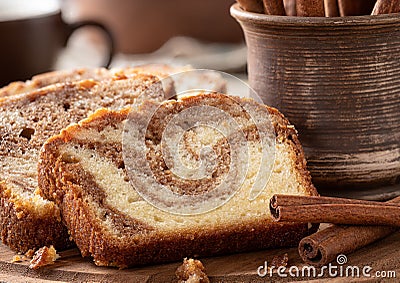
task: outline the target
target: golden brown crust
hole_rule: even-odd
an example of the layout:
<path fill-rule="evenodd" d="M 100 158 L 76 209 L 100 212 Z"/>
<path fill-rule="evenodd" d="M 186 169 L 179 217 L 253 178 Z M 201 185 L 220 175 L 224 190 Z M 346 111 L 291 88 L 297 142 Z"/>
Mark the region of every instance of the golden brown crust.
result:
<path fill-rule="evenodd" d="M 65 171 L 58 152 L 59 145 L 73 140 L 75 135 L 83 128 L 89 127 L 102 128 L 120 123 L 128 117 L 128 110 L 120 112 L 104 110 L 99 110 L 88 118 L 75 125 L 69 126 L 58 135 L 53 137 L 46 142 L 41 153 L 41 162 L 39 168 L 39 184 L 43 195 L 47 198 L 55 201 L 59 205 L 71 235 L 84 256 L 92 256 L 97 265 L 102 265 L 123 267 L 180 260 L 184 257 L 219 255 L 228 253 L 248 251 L 273 247 L 281 247 L 297 245 L 301 238 L 309 233 L 307 225 L 299 224 L 284 224 L 265 222 L 259 220 L 220 227 L 208 227 L 176 233 L 166 233 L 161 235 L 151 229 L 141 229 L 138 237 L 128 238 L 124 241 L 107 233 L 102 223 L 95 214 L 90 204 L 81 197 L 85 192 L 79 182 L 69 181 L 70 175 Z M 298 180 L 309 195 L 318 195 L 311 182 L 311 178 L 307 170 L 304 155 L 295 130 L 277 109 L 267 107 L 270 114 L 278 139 L 282 139 L 292 147 L 294 154 L 293 158 L 299 173 Z M 185 102 L 190 104 L 192 100 L 201 99 L 202 95 L 184 98 Z M 215 93 L 206 95 L 217 99 L 222 95 Z"/>
<path fill-rule="evenodd" d="M 67 229 L 63 224 L 59 214 L 58 217 L 50 212 L 48 215 L 39 217 L 31 211 L 22 207 L 16 208 L 15 203 L 2 196 L 0 198 L 0 230 L 2 242 L 12 249 L 24 253 L 31 249 L 37 249 L 45 245 L 53 245 L 58 249 L 66 249 L 74 246 L 73 242 L 69 240 L 69 235 Z"/>

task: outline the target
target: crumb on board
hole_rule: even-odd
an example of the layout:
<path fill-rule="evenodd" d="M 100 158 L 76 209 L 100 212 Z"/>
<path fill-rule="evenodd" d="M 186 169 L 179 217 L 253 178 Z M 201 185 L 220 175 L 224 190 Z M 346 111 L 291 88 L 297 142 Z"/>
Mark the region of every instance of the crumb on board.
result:
<path fill-rule="evenodd" d="M 11 261 L 13 263 L 19 262 L 28 261 L 32 258 L 36 250 L 30 249 L 24 254 L 18 254 L 14 255 Z"/>
<path fill-rule="evenodd" d="M 31 258 L 34 256 L 35 250 L 33 249 L 29 249 L 25 254 L 26 257 Z"/>
<path fill-rule="evenodd" d="M 271 262 L 271 266 L 278 267 L 282 266 L 285 267 L 288 265 L 289 258 L 287 253 L 286 253 L 282 255 L 278 255 L 274 256 Z"/>
<path fill-rule="evenodd" d="M 37 269 L 48 265 L 54 264 L 54 263 L 59 257 L 54 247 L 51 244 L 50 248 L 45 246 L 37 250 L 32 259 L 30 262 L 29 268 L 33 269 Z"/>
<path fill-rule="evenodd" d="M 14 255 L 11 262 L 13 263 L 17 262 L 21 262 L 30 260 L 31 259 L 24 255 L 16 254 L 18 255 Z"/>
<path fill-rule="evenodd" d="M 210 281 L 206 273 L 205 274 L 205 269 L 201 261 L 193 259 L 189 259 L 185 258 L 183 261 L 182 265 L 179 266 L 176 271 L 175 274 L 178 280 L 177 282 L 180 283 L 209 283 Z"/>

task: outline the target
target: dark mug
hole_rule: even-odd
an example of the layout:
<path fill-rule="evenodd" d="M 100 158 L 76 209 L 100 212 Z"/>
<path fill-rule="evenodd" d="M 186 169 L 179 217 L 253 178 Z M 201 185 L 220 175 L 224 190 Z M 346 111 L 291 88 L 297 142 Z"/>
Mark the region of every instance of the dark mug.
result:
<path fill-rule="evenodd" d="M 83 21 L 70 24 L 63 21 L 58 0 L 2 0 L 0 3 L 0 36 L 1 40 L 0 49 L 0 87 L 12 81 L 29 79 L 34 75 L 52 70 L 54 64 L 61 49 L 65 47 L 70 36 L 75 30 L 85 26 L 92 26 L 97 27 L 104 31 L 108 42 L 108 54 L 103 66 L 107 68 L 112 60 L 114 45 L 111 33 L 102 24 L 91 21 Z"/>

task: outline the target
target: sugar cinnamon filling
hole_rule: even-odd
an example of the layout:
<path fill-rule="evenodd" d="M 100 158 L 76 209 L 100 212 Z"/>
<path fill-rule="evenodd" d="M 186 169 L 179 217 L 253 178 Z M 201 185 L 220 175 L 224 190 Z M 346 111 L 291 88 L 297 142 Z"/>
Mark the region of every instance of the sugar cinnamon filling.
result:
<path fill-rule="evenodd" d="M 106 183 L 99 181 L 98 177 L 96 178 L 94 174 L 84 168 L 81 163 L 76 162 L 77 158 L 73 163 L 70 159 L 65 159 L 65 156 L 62 156 L 64 162 L 62 165 L 62 170 L 69 173 L 64 175 L 64 182 L 72 182 L 77 183 L 80 185 L 84 199 L 89 200 L 92 205 L 96 206 L 97 217 L 113 226 L 116 230 L 125 235 L 132 236 L 138 233 L 138 231 L 151 230 L 151 227 L 143 222 L 126 214 L 122 213 L 108 203 L 106 191 L 102 187 Z M 117 180 L 116 185 L 120 185 Z"/>
<path fill-rule="evenodd" d="M 272 218 L 267 210 L 269 198 L 274 194 L 274 188 L 279 187 L 281 193 L 294 194 L 301 194 L 305 189 L 299 181 L 295 170 L 296 166 L 290 142 L 283 139 L 277 139 L 276 148 L 276 156 L 273 171 L 266 187 L 255 200 L 249 201 L 248 194 L 258 173 L 259 167 L 263 165 L 261 161 L 260 145 L 253 130 L 245 131 L 248 142 L 250 165 L 246 177 L 239 191 L 226 203 L 222 206 L 201 216 L 190 216 L 174 215 L 160 210 L 145 201 L 133 188 L 129 181 L 124 166 L 120 166 L 121 158 L 120 145 L 114 143 L 114 138 L 120 135 L 122 141 L 122 134 L 125 123 L 118 123 L 112 126 L 103 127 L 99 134 L 114 130 L 115 135 L 109 139 L 107 134 L 102 143 L 90 144 L 91 137 L 90 132 L 84 129 L 79 133 L 80 139 L 74 139 L 58 148 L 62 155 L 67 156 L 64 162 L 77 163 L 82 169 L 90 175 L 94 183 L 92 187 L 96 188 L 96 192 L 105 196 L 95 202 L 100 213 L 106 207 L 111 207 L 128 218 L 134 218 L 141 223 L 146 223 L 154 229 L 161 229 L 172 233 L 177 229 L 191 229 L 208 225 L 219 225 L 223 226 L 239 222 L 254 221 L 255 218 L 262 222 Z M 86 181 L 73 174 L 68 180 L 79 185 Z M 111 232 L 116 228 L 113 221 L 106 218 L 105 223 Z M 149 147 L 148 154 L 154 157 L 155 151 L 154 143 L 153 147 Z M 164 170 L 154 171 L 162 177 L 168 169 Z M 193 189 L 194 185 L 188 180 L 189 189 Z M 193 160 L 196 161 L 196 155 L 192 154 Z M 214 185 L 217 180 L 211 179 Z M 266 163 L 272 160 L 265 160 Z M 220 153 L 220 157 L 225 156 Z"/>
<path fill-rule="evenodd" d="M 168 187 L 173 193 L 188 195 L 195 195 L 209 192 L 219 186 L 230 170 L 231 162 L 231 145 L 227 137 L 211 127 L 203 126 L 192 128 L 182 134 L 181 143 L 176 145 L 171 145 L 178 147 L 177 153 L 179 157 L 172 157 L 173 153 L 169 153 L 165 156 L 164 148 L 161 142 L 165 129 L 172 119 L 186 109 L 193 107 L 206 105 L 217 108 L 221 110 L 247 127 L 238 132 L 231 132 L 230 136 L 243 135 L 248 142 L 261 142 L 256 126 L 250 122 L 252 117 L 242 108 L 240 104 L 230 98 L 224 97 L 218 99 L 209 98 L 205 101 L 194 98 L 190 98 L 179 102 L 168 102 L 163 106 L 158 108 L 151 118 L 146 133 L 146 146 L 148 150 L 146 157 L 149 163 L 150 168 L 154 176 L 159 183 Z M 201 170 L 202 161 L 214 164 L 207 164 L 201 177 L 192 177 L 192 170 Z M 185 167 L 189 170 L 180 170 L 180 174 L 175 173 L 173 168 L 176 163 L 180 163 L 181 167 Z M 206 153 L 201 150 L 206 147 L 212 148 Z M 221 103 L 219 99 L 223 99 L 225 103 Z M 175 159 L 171 161 L 167 159 Z"/>

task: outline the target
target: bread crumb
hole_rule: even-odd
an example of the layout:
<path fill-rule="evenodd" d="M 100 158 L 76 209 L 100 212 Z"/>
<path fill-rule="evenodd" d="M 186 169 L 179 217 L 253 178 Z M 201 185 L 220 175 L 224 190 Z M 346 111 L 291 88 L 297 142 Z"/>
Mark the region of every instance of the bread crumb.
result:
<path fill-rule="evenodd" d="M 200 260 L 189 259 L 185 258 L 182 265 L 178 267 L 175 273 L 175 274 L 178 279 L 178 283 L 209 283 L 210 281 L 208 277 L 205 272 L 205 269 L 203 265 Z"/>
<path fill-rule="evenodd" d="M 278 255 L 274 256 L 274 257 L 271 262 L 271 266 L 278 267 L 282 266 L 285 267 L 287 266 L 289 260 L 288 255 L 286 252 L 284 255 Z"/>
<path fill-rule="evenodd" d="M 18 255 L 14 255 L 12 261 L 11 261 L 12 263 L 19 262 L 27 261 L 30 259 L 24 255 L 16 254 Z"/>
<path fill-rule="evenodd" d="M 34 256 L 35 250 L 33 249 L 29 249 L 25 254 L 26 257 L 31 258 Z"/>
<path fill-rule="evenodd" d="M 33 269 L 37 269 L 48 265 L 54 264 L 54 263 L 59 257 L 59 256 L 52 244 L 49 248 L 45 246 L 37 250 L 35 254 L 30 262 L 29 268 Z"/>
<path fill-rule="evenodd" d="M 34 251 L 33 249 L 29 249 L 25 254 L 18 254 L 14 255 L 11 261 L 13 263 L 17 262 L 21 262 L 30 260 L 33 256 L 34 255 Z"/>

